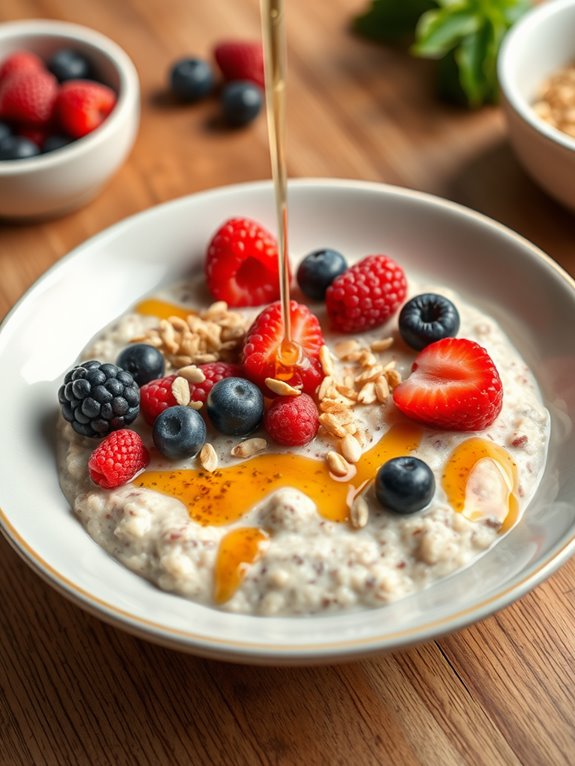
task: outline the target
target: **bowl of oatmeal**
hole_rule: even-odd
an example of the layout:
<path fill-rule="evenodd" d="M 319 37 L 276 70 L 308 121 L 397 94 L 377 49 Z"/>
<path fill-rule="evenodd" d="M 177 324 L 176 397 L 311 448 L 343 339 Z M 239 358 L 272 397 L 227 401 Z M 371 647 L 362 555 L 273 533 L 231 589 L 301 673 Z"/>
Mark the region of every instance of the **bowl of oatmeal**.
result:
<path fill-rule="evenodd" d="M 130 340 L 161 334 L 163 305 L 193 314 L 196 329 L 216 319 L 223 327 L 235 323 L 206 291 L 202 275 L 207 244 L 224 219 L 245 215 L 274 230 L 272 185 L 261 183 L 216 190 L 169 203 L 125 221 L 63 259 L 27 295 L 7 319 L 0 334 L 0 349 L 15 374 L 4 399 L 2 416 L 20 443 L 8 456 L 14 480 L 1 487 L 2 530 L 23 557 L 66 596 L 110 622 L 151 640 L 206 656 L 261 663 L 329 662 L 393 649 L 461 627 L 508 604 L 553 571 L 572 552 L 575 536 L 571 514 L 575 489 L 571 472 L 575 395 L 570 376 L 575 350 L 567 330 L 575 312 L 574 282 L 537 249 L 508 230 L 458 206 L 420 194 L 374 184 L 330 181 L 297 181 L 290 188 L 290 228 L 293 262 L 318 246 L 338 247 L 353 262 L 372 252 L 386 253 L 403 266 L 411 293 L 443 290 L 460 308 L 462 333 L 488 348 L 502 377 L 506 400 L 499 416 L 486 430 L 463 435 L 423 428 L 372 402 L 357 409 L 356 418 L 368 437 L 358 458 L 348 453 L 358 487 L 365 477 L 368 520 L 353 519 L 346 506 L 347 485 L 330 480 L 326 455 L 338 440 L 327 428 L 302 449 L 275 448 L 261 431 L 248 438 L 209 436 L 218 462 L 215 473 L 196 462 L 167 463 L 158 453 L 133 481 L 110 491 L 93 486 L 86 472 L 89 447 L 58 414 L 57 394 L 65 373 L 82 359 L 97 358 L 107 364 Z M 397 519 L 375 507 L 370 483 L 375 467 L 394 451 L 418 454 L 434 469 L 440 490 L 436 501 L 419 513 Z M 393 369 L 406 378 L 416 353 L 401 346 L 393 319 L 376 333 L 345 336 L 324 331 L 336 378 L 353 367 L 361 388 Z M 473 518 L 454 509 L 444 476 L 461 474 L 473 449 L 476 462 L 495 457 L 504 473 L 476 473 L 479 489 L 494 485 L 505 491 L 505 513 Z M 246 568 L 239 588 L 215 590 L 217 556 L 226 535 L 259 529 L 266 537 L 265 551 Z M 106 302 L 88 310 L 74 286 L 79 278 L 106 286 Z M 212 503 L 202 503 L 201 468 L 218 482 Z M 152 452 L 149 426 L 136 420 L 134 426 Z M 325 505 L 313 489 L 313 482 L 333 493 Z M 174 359 L 174 370 L 189 367 L 188 359 Z M 247 326 L 259 309 L 244 312 Z M 271 491 L 256 495 L 265 479 Z M 254 438 L 261 442 L 234 452 Z M 33 466 L 34 484 L 24 480 Z"/>
<path fill-rule="evenodd" d="M 517 156 L 529 174 L 547 192 L 566 207 L 575 210 L 575 65 L 575 2 L 571 0 L 557 0 L 538 5 L 518 21 L 505 38 L 499 55 L 498 73 L 502 96 L 502 103 L 507 121 L 510 141 Z"/>

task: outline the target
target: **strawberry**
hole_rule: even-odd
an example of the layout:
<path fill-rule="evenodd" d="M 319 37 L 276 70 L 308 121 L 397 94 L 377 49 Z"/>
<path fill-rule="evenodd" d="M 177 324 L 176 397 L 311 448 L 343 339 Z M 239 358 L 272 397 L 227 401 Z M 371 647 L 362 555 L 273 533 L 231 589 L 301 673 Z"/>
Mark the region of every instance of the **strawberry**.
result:
<path fill-rule="evenodd" d="M 276 300 L 279 296 L 279 272 L 277 243 L 270 233 L 254 221 L 244 218 L 234 218 L 229 220 L 219 228 L 208 246 L 205 263 L 205 270 L 208 289 L 216 300 L 225 300 L 231 307 L 256 306 Z"/>
<path fill-rule="evenodd" d="M 24 50 L 20 50 L 12 53 L 4 60 L 0 66 L 0 81 L 10 76 L 33 70 L 39 70 L 44 69 L 44 63 L 37 55 L 29 51 Z"/>
<path fill-rule="evenodd" d="M 8 76 L 0 85 L 0 117 L 6 119 L 33 125 L 46 125 L 52 116 L 58 90 L 58 84 L 55 77 L 47 71 L 30 69 Z"/>
<path fill-rule="evenodd" d="M 393 398 L 396 405 L 406 416 L 432 427 L 462 431 L 481 430 L 491 425 L 501 411 L 503 395 L 502 383 L 494 363 L 485 349 L 473 341 L 461 338 L 445 338 L 429 345 L 420 352 L 414 361 L 410 376 L 393 390 Z"/>
<path fill-rule="evenodd" d="M 116 103 L 116 95 L 112 89 L 103 84 L 85 80 L 69 80 L 60 87 L 55 107 L 57 117 L 63 130 L 74 138 L 80 138 L 90 133 L 100 126 L 113 109 Z"/>
<path fill-rule="evenodd" d="M 265 308 L 256 318 L 247 333 L 242 355 L 243 374 L 259 386 L 267 397 L 275 396 L 265 384 L 265 378 L 280 378 L 294 387 L 301 387 L 304 392 L 313 395 L 324 377 L 319 359 L 319 351 L 324 342 L 320 325 L 316 316 L 305 306 L 291 300 L 290 305 L 291 329 L 292 338 L 301 348 L 302 357 L 297 365 L 292 368 L 284 368 L 278 361 L 278 351 L 284 336 L 284 331 L 281 313 L 281 305 L 279 301 Z"/>
<path fill-rule="evenodd" d="M 234 40 L 220 42 L 214 49 L 214 57 L 225 79 L 229 81 L 238 80 L 249 80 L 264 88 L 264 69 L 263 52 L 261 44 L 257 42 Z"/>

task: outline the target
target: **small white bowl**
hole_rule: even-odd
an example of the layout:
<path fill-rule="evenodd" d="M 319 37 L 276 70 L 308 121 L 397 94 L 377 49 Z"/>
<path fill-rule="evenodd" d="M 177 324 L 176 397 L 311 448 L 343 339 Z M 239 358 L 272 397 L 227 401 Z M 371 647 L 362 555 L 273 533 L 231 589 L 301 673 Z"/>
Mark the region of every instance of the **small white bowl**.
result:
<path fill-rule="evenodd" d="M 575 0 L 555 0 L 539 6 L 530 11 L 511 29 L 502 46 L 498 62 L 498 73 L 502 94 L 502 101 L 508 124 L 510 140 L 517 155 L 530 175 L 552 196 L 567 207 L 575 211 L 575 139 L 548 124 L 535 113 L 532 105 L 542 82 L 550 75 L 575 60 Z"/>
<path fill-rule="evenodd" d="M 13 219 L 38 218 L 54 216 L 82 206 L 94 197 L 105 183 L 122 164 L 133 144 L 139 123 L 139 82 L 135 67 L 125 52 L 108 38 L 88 28 L 64 22 L 45 20 L 32 20 L 0 24 L 0 61 L 16 50 L 30 50 L 45 60 L 59 48 L 70 47 L 86 55 L 93 64 L 101 80 L 110 86 L 118 94 L 117 103 L 108 118 L 95 131 L 59 150 L 28 159 L 0 162 L 0 217 Z"/>

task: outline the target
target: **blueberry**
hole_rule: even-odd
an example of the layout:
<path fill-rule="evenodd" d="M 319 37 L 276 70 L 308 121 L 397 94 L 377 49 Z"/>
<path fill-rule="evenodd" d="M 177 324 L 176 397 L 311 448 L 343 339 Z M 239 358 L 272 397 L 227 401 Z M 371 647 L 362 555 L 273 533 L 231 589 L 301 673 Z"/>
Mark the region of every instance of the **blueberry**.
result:
<path fill-rule="evenodd" d="M 220 380 L 212 387 L 207 400 L 207 411 L 215 428 L 226 435 L 243 436 L 250 434 L 260 425 L 264 412 L 264 405 L 263 396 L 259 388 L 252 382 L 238 377 L 231 377 Z"/>
<path fill-rule="evenodd" d="M 58 134 L 54 134 L 56 135 L 51 135 L 46 138 L 43 145 L 43 153 L 51 152 L 64 147 L 71 143 L 73 140 L 72 138 L 64 135 Z"/>
<path fill-rule="evenodd" d="M 138 385 L 141 386 L 155 379 L 163 376 L 164 372 L 164 358 L 161 352 L 156 348 L 150 345 L 142 343 L 138 343 L 126 347 L 119 355 L 116 361 L 117 365 L 131 374 Z"/>
<path fill-rule="evenodd" d="M 178 98 L 187 102 L 195 102 L 208 95 L 213 89 L 215 82 L 213 71 L 209 64 L 201 59 L 191 58 L 186 58 L 178 61 L 172 66 L 169 76 L 171 89 Z"/>
<path fill-rule="evenodd" d="M 200 414 L 195 410 L 189 407 L 176 405 L 168 408 L 158 415 L 153 425 L 153 441 L 158 450 L 166 457 L 170 459 L 181 459 L 196 456 L 206 441 L 206 425 Z"/>
<path fill-rule="evenodd" d="M 40 153 L 39 147 L 31 141 L 25 138 L 19 136 L 9 135 L 0 141 L 0 161 L 9 160 L 27 159 L 35 156 Z"/>
<path fill-rule="evenodd" d="M 325 299 L 325 292 L 335 278 L 347 270 L 347 262 L 343 255 L 337 251 L 329 249 L 321 249 L 309 253 L 301 262 L 297 271 L 297 282 L 303 293 L 310 299 L 320 301 Z"/>
<path fill-rule="evenodd" d="M 92 79 L 92 67 L 90 62 L 84 55 L 77 51 L 72 49 L 60 49 L 52 55 L 47 64 L 48 70 L 56 77 L 59 82 L 64 82 L 68 80 L 83 79 Z"/>
<path fill-rule="evenodd" d="M 375 489 L 376 496 L 381 505 L 388 510 L 401 514 L 410 514 L 420 510 L 429 504 L 435 492 L 435 478 L 429 466 L 423 461 L 410 455 L 391 459 L 382 465 L 376 474 Z"/>
<path fill-rule="evenodd" d="M 246 81 L 234 81 L 229 83 L 223 88 L 221 96 L 221 103 L 223 115 L 226 122 L 230 125 L 236 127 L 243 126 L 249 123 L 257 117 L 263 105 L 263 96 L 261 88 L 253 83 Z"/>
<path fill-rule="evenodd" d="M 426 293 L 414 297 L 403 306 L 399 316 L 399 331 L 405 343 L 414 349 L 419 350 L 434 342 L 444 338 L 456 336 L 460 325 L 460 319 L 458 311 L 452 302 L 443 296 L 432 293 Z"/>
<path fill-rule="evenodd" d="M 0 121 L 0 142 L 7 138 L 7 137 L 12 135 L 12 132 L 10 126 L 4 122 Z"/>

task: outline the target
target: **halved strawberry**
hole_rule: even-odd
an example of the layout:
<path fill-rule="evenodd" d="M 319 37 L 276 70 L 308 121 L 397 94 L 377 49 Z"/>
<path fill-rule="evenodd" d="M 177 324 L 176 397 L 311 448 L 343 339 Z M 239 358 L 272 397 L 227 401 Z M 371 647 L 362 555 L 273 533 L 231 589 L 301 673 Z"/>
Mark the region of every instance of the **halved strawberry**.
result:
<path fill-rule="evenodd" d="M 205 270 L 208 289 L 216 300 L 223 300 L 233 307 L 256 306 L 276 300 L 279 296 L 279 273 L 277 244 L 272 235 L 256 222 L 246 218 L 234 218 L 227 221 L 218 229 L 208 247 L 205 264 Z"/>
<path fill-rule="evenodd" d="M 406 415 L 426 425 L 439 428 L 462 431 L 471 431 L 484 429 L 491 425 L 501 411 L 503 396 L 502 383 L 494 363 L 485 349 L 474 341 L 461 338 L 445 338 L 429 345 L 419 353 L 414 362 L 410 376 L 393 391 L 394 404 Z"/>
<path fill-rule="evenodd" d="M 264 309 L 256 318 L 248 331 L 242 354 L 242 362 L 245 375 L 260 387 L 267 397 L 275 396 L 265 384 L 265 379 L 279 377 L 294 387 L 301 386 L 304 392 L 313 395 L 324 377 L 319 359 L 319 352 L 324 340 L 318 319 L 307 307 L 294 301 L 290 302 L 291 333 L 293 341 L 300 345 L 302 354 L 300 362 L 291 369 L 284 368 L 278 361 L 278 352 L 284 336 L 284 330 L 281 312 L 281 303 L 277 301 Z"/>

